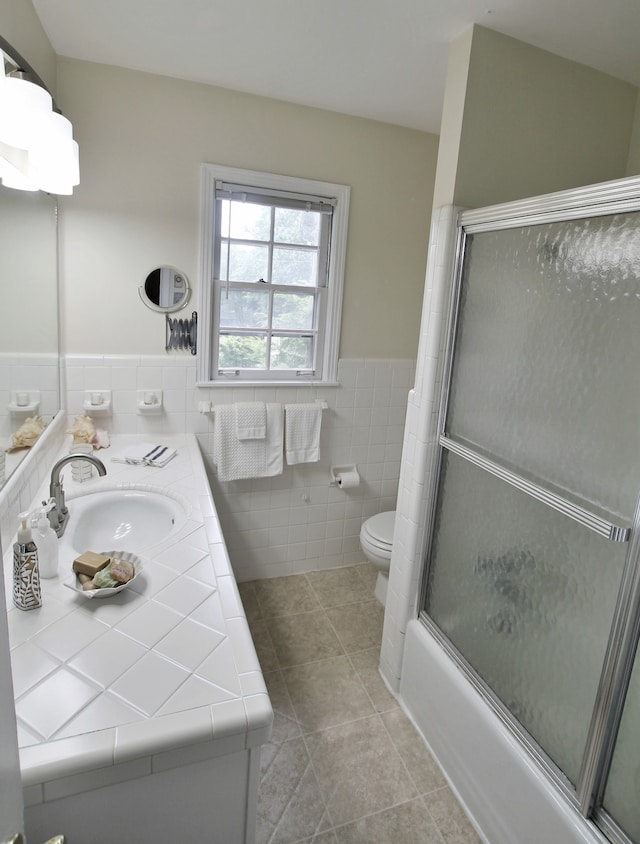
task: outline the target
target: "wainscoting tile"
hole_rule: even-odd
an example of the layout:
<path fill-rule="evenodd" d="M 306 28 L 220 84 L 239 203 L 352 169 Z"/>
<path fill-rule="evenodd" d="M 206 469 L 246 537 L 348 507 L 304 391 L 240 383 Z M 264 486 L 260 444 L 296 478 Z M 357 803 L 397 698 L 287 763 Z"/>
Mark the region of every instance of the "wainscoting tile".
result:
<path fill-rule="evenodd" d="M 192 356 L 168 358 L 164 355 L 67 355 L 64 359 L 68 387 L 65 399 L 71 420 L 81 406 L 82 391 L 97 385 L 112 391 L 113 413 L 108 422 L 111 433 L 136 433 L 153 438 L 169 433 L 195 433 L 207 464 L 211 485 L 230 557 L 238 583 L 363 563 L 365 559 L 359 548 L 358 537 L 362 520 L 372 514 L 395 508 L 399 481 L 400 457 L 409 392 L 414 381 L 415 361 L 410 359 L 359 359 L 339 360 L 337 387 L 254 387 L 248 388 L 196 387 L 196 363 Z M 323 399 L 329 403 L 322 420 L 320 461 L 285 468 L 277 477 L 221 483 L 217 480 L 213 455 L 214 413 L 198 413 L 199 403 L 219 404 L 252 399 L 257 401 L 302 402 Z M 165 390 L 163 412 L 155 416 L 136 415 L 135 390 L 161 388 Z M 357 464 L 362 484 L 347 493 L 329 485 L 331 465 Z M 335 521 L 338 536 L 322 533 L 326 523 Z M 327 506 L 332 503 L 344 505 L 340 517 Z M 8 416 L 2 429 L 8 433 Z M 0 378 L 2 382 L 3 363 L 0 359 Z M 50 371 L 57 374 L 56 360 Z M 7 369 L 16 362 L 7 359 Z M 40 367 L 39 379 L 47 367 Z M 16 529 L 12 521 L 10 537 Z"/>

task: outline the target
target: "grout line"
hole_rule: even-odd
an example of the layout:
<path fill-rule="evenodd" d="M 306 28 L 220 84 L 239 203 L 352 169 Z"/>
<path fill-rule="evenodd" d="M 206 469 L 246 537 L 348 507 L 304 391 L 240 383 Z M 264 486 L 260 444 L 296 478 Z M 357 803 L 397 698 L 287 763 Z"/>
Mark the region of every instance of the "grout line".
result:
<path fill-rule="evenodd" d="M 301 738 L 307 755 L 309 768 L 313 775 L 318 796 L 322 802 L 324 809 L 320 820 L 313 832 L 296 840 L 297 844 L 301 844 L 312 841 L 318 835 L 331 833 L 357 823 L 364 819 L 415 801 L 421 801 L 435 829 L 439 844 L 445 844 L 445 835 L 429 808 L 425 796 L 448 791 L 448 785 L 440 786 L 428 792 L 421 792 L 404 759 L 390 733 L 382 716 L 391 710 L 378 712 L 375 703 L 353 661 L 355 655 L 379 646 L 375 645 L 348 653 L 344 649 L 344 645 L 327 613 L 327 609 L 335 608 L 320 606 L 320 608 L 343 649 L 343 653 L 291 666 L 282 667 L 277 649 L 269 631 L 268 619 L 264 619 L 266 631 L 274 651 L 283 688 L 300 735 L 273 744 L 278 745 Z M 334 825 L 325 793 L 316 772 L 309 746 L 308 739 L 313 735 L 375 717 L 380 721 L 384 731 L 401 763 L 402 767 L 414 789 L 416 796 L 407 800 L 403 800 L 393 805 L 354 819 L 344 824 Z M 301 666 L 308 665 L 340 657 L 346 657 L 350 667 L 363 690 L 372 708 L 372 712 L 346 722 L 310 731 L 304 729 L 292 700 L 284 672 L 288 669 L 293 669 Z M 279 825 L 287 808 L 284 809 L 268 841 L 273 842 Z M 355 601 L 340 606 L 340 608 L 364 603 L 368 599 Z M 318 598 L 317 593 L 306 574 L 302 575 Z M 320 832 L 318 826 L 326 820 L 330 825 Z M 300 787 L 301 777 L 289 797 L 292 797 Z M 300 615 L 303 613 L 292 613 L 288 615 Z M 273 616 L 269 618 L 278 618 L 286 616 Z M 415 729 L 412 723 L 410 728 Z"/>
<path fill-rule="evenodd" d="M 313 769 L 309 752 L 305 742 L 304 745 L 307 756 L 307 763 L 297 780 L 294 788 L 290 793 L 283 809 L 274 826 L 273 832 L 268 841 L 273 841 L 274 837 L 277 833 L 281 823 L 293 798 L 299 790 L 305 774 L 308 770 L 312 771 L 314 778 L 317 783 L 317 778 Z M 318 789 L 320 793 L 325 811 L 328 811 L 322 794 L 320 789 Z M 293 741 L 296 739 L 292 739 L 289 741 Z"/>
<path fill-rule="evenodd" d="M 397 809 L 402 806 L 419 801 L 423 803 L 425 809 L 434 827 L 440 843 L 445 844 L 445 840 L 442 834 L 439 826 L 431 814 L 424 800 L 422 795 L 406 800 L 402 800 L 387 807 L 366 814 L 346 823 L 333 826 L 325 832 L 337 832 L 357 823 L 362 820 L 375 817 L 391 810 Z M 304 844 L 311 839 L 307 837 L 298 840 L 295 844 Z M 370 844 L 391 844 L 390 842 L 377 842 L 371 841 Z M 400 844 L 402 842 L 393 842 L 392 844 Z M 432 844 L 438 844 L 438 842 L 432 842 Z"/>

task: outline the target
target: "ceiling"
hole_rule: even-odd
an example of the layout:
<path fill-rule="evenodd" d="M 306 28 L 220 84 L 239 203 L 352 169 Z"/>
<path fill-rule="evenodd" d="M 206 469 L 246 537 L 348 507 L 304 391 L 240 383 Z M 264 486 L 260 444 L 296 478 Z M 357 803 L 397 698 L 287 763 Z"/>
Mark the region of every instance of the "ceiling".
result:
<path fill-rule="evenodd" d="M 59 55 L 191 80 L 433 132 L 439 133 L 448 45 L 475 22 L 640 86 L 640 0 L 107 0 L 32 0 L 53 48 Z"/>

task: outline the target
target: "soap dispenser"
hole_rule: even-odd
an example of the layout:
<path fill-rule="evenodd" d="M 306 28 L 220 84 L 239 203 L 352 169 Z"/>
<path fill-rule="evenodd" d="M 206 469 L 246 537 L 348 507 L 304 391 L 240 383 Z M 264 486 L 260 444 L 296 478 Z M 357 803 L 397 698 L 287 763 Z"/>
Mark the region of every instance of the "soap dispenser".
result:
<path fill-rule="evenodd" d="M 36 514 L 36 522 L 34 534 L 34 539 L 38 554 L 39 568 L 41 578 L 54 578 L 58 572 L 58 537 L 49 522 L 47 514 L 54 505 L 53 501 L 43 502 L 43 506 Z"/>
<path fill-rule="evenodd" d="M 37 608 L 42 605 L 38 552 L 28 525 L 29 513 L 21 513 L 19 517 L 21 521 L 21 526 L 17 533 L 17 540 L 13 547 L 13 601 L 16 607 L 23 610 L 29 610 Z"/>

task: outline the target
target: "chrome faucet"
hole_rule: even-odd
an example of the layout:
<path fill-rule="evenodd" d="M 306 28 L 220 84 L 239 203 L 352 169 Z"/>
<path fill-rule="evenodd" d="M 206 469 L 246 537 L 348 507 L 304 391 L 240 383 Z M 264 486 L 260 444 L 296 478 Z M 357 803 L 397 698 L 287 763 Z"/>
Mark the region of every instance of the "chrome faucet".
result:
<path fill-rule="evenodd" d="M 52 469 L 49 494 L 54 503 L 47 515 L 51 526 L 60 538 L 64 533 L 69 516 L 68 508 L 66 507 L 61 475 L 61 470 L 69 463 L 73 461 L 86 461 L 95 466 L 100 476 L 105 476 L 107 471 L 102 461 L 92 455 L 78 454 L 70 454 L 57 461 Z"/>

